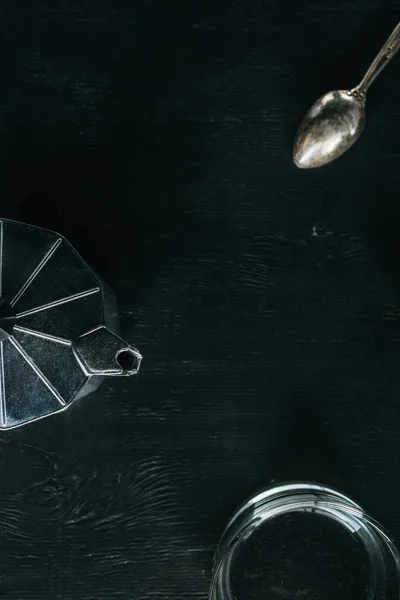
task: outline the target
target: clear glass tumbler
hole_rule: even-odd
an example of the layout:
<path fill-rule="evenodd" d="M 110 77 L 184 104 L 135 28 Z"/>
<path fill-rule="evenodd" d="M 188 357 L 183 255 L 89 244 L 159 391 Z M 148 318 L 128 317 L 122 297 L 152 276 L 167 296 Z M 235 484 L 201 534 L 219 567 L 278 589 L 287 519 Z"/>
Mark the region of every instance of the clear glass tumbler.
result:
<path fill-rule="evenodd" d="M 342 493 L 324 486 L 310 483 L 290 483 L 269 488 L 246 502 L 234 515 L 221 538 L 215 560 L 209 600 L 400 600 L 400 562 L 398 552 L 394 544 L 379 524 L 370 518 L 359 505 Z"/>

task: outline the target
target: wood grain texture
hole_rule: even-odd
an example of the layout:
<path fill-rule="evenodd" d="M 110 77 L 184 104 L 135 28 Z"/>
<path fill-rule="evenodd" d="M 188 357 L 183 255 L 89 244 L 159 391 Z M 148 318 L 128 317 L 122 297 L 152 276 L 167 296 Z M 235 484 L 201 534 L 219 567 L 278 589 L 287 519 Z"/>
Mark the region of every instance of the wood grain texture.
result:
<path fill-rule="evenodd" d="M 334 0 L 214 0 L 177 2 L 112 0 L 35 1 L 32 5 L 5 0 L 0 7 L 0 190 L 2 216 L 52 228 L 65 235 L 114 289 L 120 302 L 124 338 L 137 345 L 145 357 L 140 377 L 106 382 L 100 391 L 63 414 L 0 436 L 0 598 L 11 600 L 199 600 L 207 597 L 212 558 L 219 536 L 232 511 L 251 493 L 275 480 L 310 479 L 340 487 L 364 505 L 400 541 L 399 497 L 400 223 L 400 59 L 395 60 L 371 90 L 367 128 L 360 142 L 335 164 L 316 172 L 299 172 L 291 162 L 291 145 L 300 118 L 321 92 L 355 84 L 374 53 L 399 19 L 400 1 Z"/>

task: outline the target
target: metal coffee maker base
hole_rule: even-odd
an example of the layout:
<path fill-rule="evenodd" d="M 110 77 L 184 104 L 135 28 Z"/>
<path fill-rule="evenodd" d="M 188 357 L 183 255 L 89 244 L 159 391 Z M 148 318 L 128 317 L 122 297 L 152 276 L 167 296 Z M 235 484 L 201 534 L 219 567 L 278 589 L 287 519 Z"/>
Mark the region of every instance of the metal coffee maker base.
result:
<path fill-rule="evenodd" d="M 88 266 L 66 239 L 53 232 L 2 218 L 0 222 L 0 429 L 14 428 L 66 409 L 75 400 L 81 398 L 97 389 L 105 376 L 130 376 L 138 372 L 142 358 L 138 350 L 119 337 L 117 308 L 113 293 Z"/>

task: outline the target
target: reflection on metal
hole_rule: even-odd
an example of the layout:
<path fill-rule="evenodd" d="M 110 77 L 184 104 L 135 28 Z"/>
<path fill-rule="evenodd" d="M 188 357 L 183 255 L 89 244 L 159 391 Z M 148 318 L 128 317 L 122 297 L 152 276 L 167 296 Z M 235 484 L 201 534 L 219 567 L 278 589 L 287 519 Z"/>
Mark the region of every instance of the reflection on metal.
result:
<path fill-rule="evenodd" d="M 299 128 L 295 141 L 293 155 L 294 162 L 300 168 L 308 169 L 322 166 L 336 159 L 349 149 L 360 136 L 364 129 L 366 117 L 365 109 L 367 92 L 370 86 L 376 78 L 400 49 L 400 22 L 386 41 L 359 84 L 351 90 L 337 90 L 326 94 L 317 101 L 306 114 Z"/>
<path fill-rule="evenodd" d="M 50 231 L 4 219 L 0 223 L 0 429 L 13 428 L 65 409 L 76 399 L 81 398 L 97 389 L 105 376 L 131 376 L 140 369 L 141 354 L 119 337 L 118 314 L 114 297 L 111 291 L 93 272 L 64 238 Z"/>

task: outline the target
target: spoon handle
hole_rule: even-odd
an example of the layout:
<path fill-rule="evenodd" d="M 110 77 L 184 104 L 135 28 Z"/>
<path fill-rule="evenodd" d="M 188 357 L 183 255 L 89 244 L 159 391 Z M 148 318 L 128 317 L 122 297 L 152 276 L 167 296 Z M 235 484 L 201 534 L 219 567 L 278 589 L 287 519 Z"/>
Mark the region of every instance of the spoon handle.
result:
<path fill-rule="evenodd" d="M 361 82 L 353 91 L 362 97 L 364 97 L 369 87 L 397 52 L 400 48 L 400 22 L 395 28 L 384 44 L 380 51 L 370 66 Z"/>

